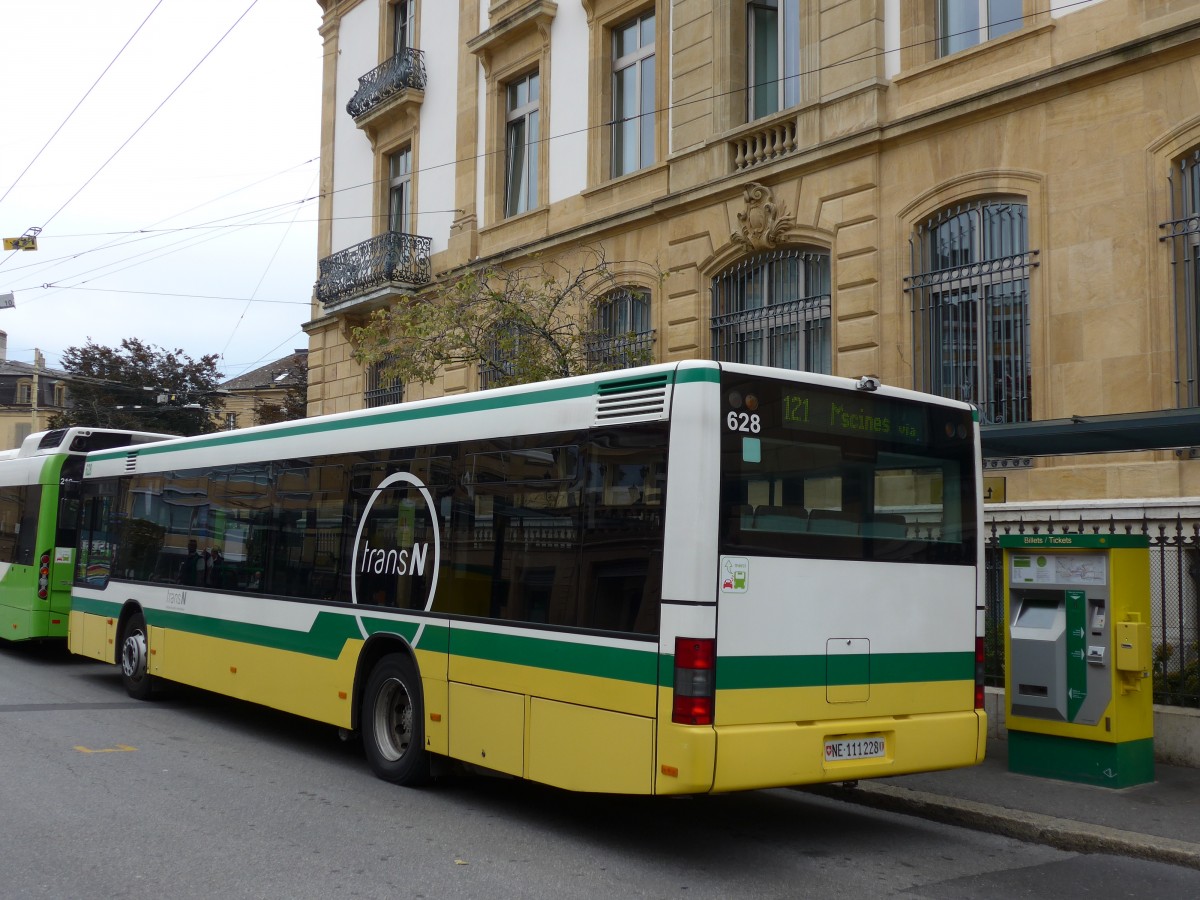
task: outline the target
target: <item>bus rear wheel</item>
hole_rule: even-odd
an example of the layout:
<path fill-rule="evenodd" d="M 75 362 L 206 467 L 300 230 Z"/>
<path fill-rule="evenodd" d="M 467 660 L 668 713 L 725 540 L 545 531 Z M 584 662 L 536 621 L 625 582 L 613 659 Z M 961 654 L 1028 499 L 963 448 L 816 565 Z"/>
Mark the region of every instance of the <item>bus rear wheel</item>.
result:
<path fill-rule="evenodd" d="M 135 699 L 146 700 L 150 698 L 153 688 L 153 680 L 148 671 L 148 647 L 147 632 L 144 617 L 141 613 L 133 613 L 126 622 L 122 634 L 119 659 L 122 681 L 128 694 Z"/>
<path fill-rule="evenodd" d="M 412 663 L 403 654 L 395 653 L 383 657 L 373 668 L 363 694 L 360 718 L 366 756 L 374 773 L 381 779 L 401 785 L 412 786 L 426 783 L 430 776 L 430 760 L 424 745 L 423 706 L 419 679 Z"/>

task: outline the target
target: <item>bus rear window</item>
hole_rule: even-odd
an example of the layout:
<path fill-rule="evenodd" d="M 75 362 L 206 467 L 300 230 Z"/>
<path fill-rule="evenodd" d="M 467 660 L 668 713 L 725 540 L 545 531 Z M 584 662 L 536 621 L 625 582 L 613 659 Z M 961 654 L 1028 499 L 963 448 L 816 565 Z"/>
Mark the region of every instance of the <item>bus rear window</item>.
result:
<path fill-rule="evenodd" d="M 939 405 L 726 373 L 723 379 L 721 552 L 727 554 L 974 564 L 976 532 L 974 428 L 968 411 Z"/>

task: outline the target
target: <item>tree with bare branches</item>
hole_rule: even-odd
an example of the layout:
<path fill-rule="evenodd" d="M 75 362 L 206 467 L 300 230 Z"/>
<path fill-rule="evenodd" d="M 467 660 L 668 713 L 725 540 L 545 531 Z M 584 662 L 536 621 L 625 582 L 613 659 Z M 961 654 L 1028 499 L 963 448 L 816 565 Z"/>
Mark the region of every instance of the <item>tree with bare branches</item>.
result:
<path fill-rule="evenodd" d="M 607 292 L 618 286 L 612 269 L 599 250 L 588 250 L 576 257 L 577 263 L 537 260 L 513 267 L 483 266 L 458 274 L 416 298 L 374 312 L 366 323 L 351 330 L 359 363 L 380 366 L 385 377 L 408 383 L 431 383 L 442 369 L 457 364 L 476 365 L 490 386 L 519 384 L 653 362 L 649 349 L 619 355 L 594 353 L 597 344 L 614 338 L 611 332 L 597 333 L 595 312 Z"/>

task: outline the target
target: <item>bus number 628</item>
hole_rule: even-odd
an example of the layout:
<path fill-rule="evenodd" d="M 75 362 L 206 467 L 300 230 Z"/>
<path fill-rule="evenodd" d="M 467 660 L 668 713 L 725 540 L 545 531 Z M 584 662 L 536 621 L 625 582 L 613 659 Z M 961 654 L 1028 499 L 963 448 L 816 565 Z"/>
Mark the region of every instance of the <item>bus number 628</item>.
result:
<path fill-rule="evenodd" d="M 727 416 L 727 426 L 729 430 L 740 432 L 747 432 L 757 434 L 761 431 L 761 425 L 760 416 L 756 414 L 750 414 L 743 412 L 730 411 Z"/>

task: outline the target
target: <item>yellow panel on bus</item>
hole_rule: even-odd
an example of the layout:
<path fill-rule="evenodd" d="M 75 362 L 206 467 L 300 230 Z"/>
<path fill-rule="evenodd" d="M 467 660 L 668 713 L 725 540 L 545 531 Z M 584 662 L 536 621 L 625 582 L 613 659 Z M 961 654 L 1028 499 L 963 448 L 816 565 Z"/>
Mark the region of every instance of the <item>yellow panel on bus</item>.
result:
<path fill-rule="evenodd" d="M 635 794 L 651 793 L 654 758 L 654 720 L 598 709 L 537 698 L 530 698 L 529 752 L 527 778 L 574 791 L 599 791 Z"/>
<path fill-rule="evenodd" d="M 450 711 L 449 738 L 451 755 L 460 760 L 517 776 L 523 776 L 524 752 L 525 697 L 520 694 L 492 690 L 451 682 L 449 686 Z"/>

